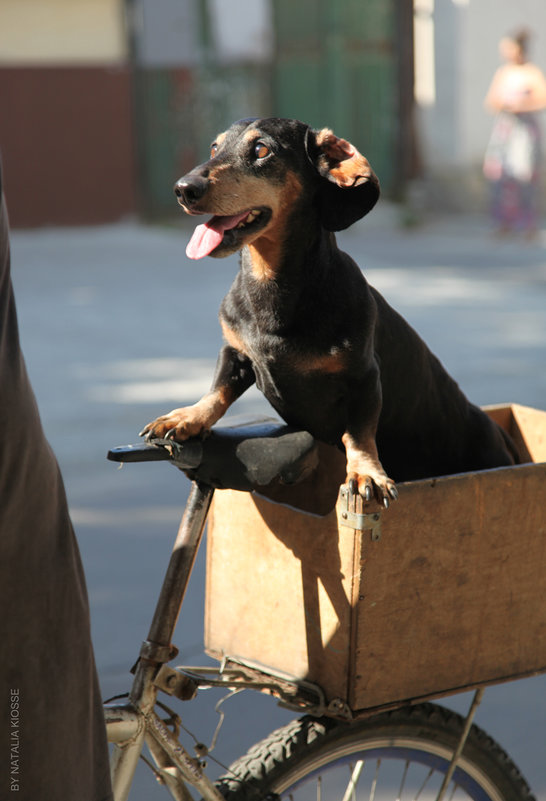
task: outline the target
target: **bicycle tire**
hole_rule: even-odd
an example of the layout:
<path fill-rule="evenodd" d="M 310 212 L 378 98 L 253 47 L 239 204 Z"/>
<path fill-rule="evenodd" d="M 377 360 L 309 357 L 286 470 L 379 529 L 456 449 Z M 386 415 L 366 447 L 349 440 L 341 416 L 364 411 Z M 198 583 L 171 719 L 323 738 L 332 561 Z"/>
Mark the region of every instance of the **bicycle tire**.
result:
<path fill-rule="evenodd" d="M 365 766 L 376 761 L 378 771 L 382 759 L 390 770 L 397 759 L 414 772 L 414 765 L 429 771 L 431 798 L 435 798 L 460 737 L 464 721 L 460 715 L 436 704 L 424 703 L 348 723 L 322 718 L 303 717 L 275 731 L 231 765 L 229 772 L 218 780 L 217 785 L 227 801 L 255 801 L 266 798 L 290 798 L 321 797 L 317 794 L 305 796 L 305 783 L 326 775 L 329 782 L 336 773 L 353 770 L 352 766 L 361 760 Z M 523 777 L 511 759 L 493 739 L 474 724 L 471 729 L 446 799 L 464 797 L 479 801 L 536 801 Z M 322 798 L 340 800 L 348 795 L 337 790 L 322 793 Z M 377 798 L 399 799 L 401 787 L 385 795 L 378 793 Z M 356 800 L 362 796 L 356 792 L 349 797 Z M 404 767 L 403 781 L 409 774 L 409 769 Z M 374 790 L 367 797 L 375 797 Z"/>

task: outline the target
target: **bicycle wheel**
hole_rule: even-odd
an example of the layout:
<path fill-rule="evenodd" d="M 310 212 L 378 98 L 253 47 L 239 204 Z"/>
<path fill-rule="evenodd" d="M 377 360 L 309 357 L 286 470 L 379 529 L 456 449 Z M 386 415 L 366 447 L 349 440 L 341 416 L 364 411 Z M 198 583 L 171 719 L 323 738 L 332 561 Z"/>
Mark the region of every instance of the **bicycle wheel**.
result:
<path fill-rule="evenodd" d="M 303 717 L 274 732 L 231 766 L 229 772 L 218 780 L 219 789 L 228 801 L 255 801 L 273 796 L 294 801 L 358 801 L 365 799 L 378 801 L 431 800 L 436 798 L 458 742 L 464 721 L 459 715 L 440 706 L 427 703 L 390 712 L 350 723 L 342 723 L 326 718 Z M 482 730 L 472 725 L 464 750 L 444 798 L 448 800 L 497 801 L 536 801 L 519 771 L 504 751 Z"/>

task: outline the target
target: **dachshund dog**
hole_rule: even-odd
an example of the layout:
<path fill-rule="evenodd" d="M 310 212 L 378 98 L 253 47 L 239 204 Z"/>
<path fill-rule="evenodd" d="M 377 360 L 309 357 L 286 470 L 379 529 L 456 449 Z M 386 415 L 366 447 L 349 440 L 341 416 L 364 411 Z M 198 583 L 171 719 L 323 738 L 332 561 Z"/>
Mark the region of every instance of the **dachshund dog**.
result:
<path fill-rule="evenodd" d="M 348 485 L 368 502 L 374 498 L 386 506 L 398 496 L 395 482 L 515 464 L 517 452 L 506 433 L 467 398 L 413 329 L 366 280 L 357 264 L 337 246 L 334 232 L 344 230 L 370 211 L 379 197 L 379 182 L 368 162 L 354 146 L 328 129 L 316 130 L 297 120 L 269 118 L 239 120 L 212 143 L 210 159 L 181 178 L 174 187 L 179 203 L 188 215 L 212 215 L 211 219 L 197 227 L 186 249 L 189 258 L 224 257 L 241 249 L 240 269 L 220 308 L 220 321 L 226 343 L 220 352 L 211 390 L 194 405 L 174 410 L 148 424 L 141 433 L 148 439 L 169 437 L 178 440 L 205 435 L 234 401 L 254 382 L 286 423 L 308 430 L 318 439 L 345 448 Z"/>

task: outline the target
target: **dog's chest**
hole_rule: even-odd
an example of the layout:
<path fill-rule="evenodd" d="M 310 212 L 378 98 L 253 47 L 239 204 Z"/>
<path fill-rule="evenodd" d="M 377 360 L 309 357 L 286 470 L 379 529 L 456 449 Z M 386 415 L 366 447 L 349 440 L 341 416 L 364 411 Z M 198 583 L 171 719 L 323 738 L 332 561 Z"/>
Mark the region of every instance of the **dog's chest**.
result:
<path fill-rule="evenodd" d="M 223 323 L 224 335 L 229 344 L 250 359 L 256 380 L 256 386 L 275 409 L 288 423 L 308 429 L 326 441 L 336 442 L 341 435 L 345 421 L 345 405 L 347 390 L 347 370 L 350 345 L 345 341 L 318 349 L 309 337 L 283 336 L 263 332 L 258 329 L 239 326 L 230 329 Z"/>

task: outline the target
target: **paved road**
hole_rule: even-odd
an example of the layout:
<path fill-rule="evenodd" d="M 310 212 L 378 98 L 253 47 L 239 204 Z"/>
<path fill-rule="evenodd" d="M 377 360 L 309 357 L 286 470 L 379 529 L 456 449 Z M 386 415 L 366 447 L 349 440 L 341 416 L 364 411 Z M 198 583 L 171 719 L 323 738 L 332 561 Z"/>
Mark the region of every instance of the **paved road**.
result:
<path fill-rule="evenodd" d="M 128 688 L 128 672 L 145 634 L 187 491 L 187 481 L 168 465 L 125 466 L 121 471 L 104 459 L 108 447 L 133 441 L 144 423 L 167 409 L 196 399 L 208 387 L 220 339 L 216 309 L 235 272 L 237 259 L 190 261 L 183 255 L 190 230 L 182 223 L 176 227 L 147 227 L 129 222 L 109 227 L 16 232 L 12 234 L 13 268 L 23 345 L 47 433 L 61 463 L 86 570 L 98 667 L 105 697 Z M 344 246 L 362 264 L 368 278 L 417 329 L 474 401 L 481 403 L 514 402 L 546 409 L 546 239 L 532 244 L 493 241 L 483 220 L 460 218 L 437 221 L 411 231 L 397 227 L 396 211 L 386 206 L 339 238 Z M 477 719 L 514 757 L 538 794 L 546 798 L 546 679 L 540 677 L 489 689 Z M 292 717 L 261 696 L 245 694 L 232 701 L 217 755 L 227 763 L 254 741 Z M 203 555 L 200 557 L 175 642 L 185 643 L 184 662 L 202 662 Z M 189 705 L 185 721 L 201 741 L 209 741 L 217 719 L 204 692 L 196 704 Z M 152 779 L 145 776 L 132 801 L 165 797 Z M 239 411 L 267 408 L 255 391 L 238 403 Z M 467 695 L 450 700 L 452 707 L 466 708 Z"/>

